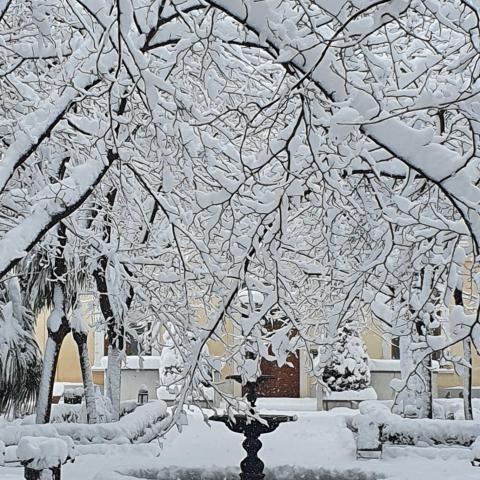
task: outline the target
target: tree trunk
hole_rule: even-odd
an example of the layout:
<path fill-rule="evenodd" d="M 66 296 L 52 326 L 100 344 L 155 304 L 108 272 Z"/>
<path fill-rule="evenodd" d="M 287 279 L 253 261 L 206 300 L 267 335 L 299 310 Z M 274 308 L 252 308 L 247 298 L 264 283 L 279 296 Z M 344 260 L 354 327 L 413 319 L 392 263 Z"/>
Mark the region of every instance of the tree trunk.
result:
<path fill-rule="evenodd" d="M 412 375 L 408 380 L 404 389 L 396 394 L 393 408 L 394 412 L 403 415 L 411 415 L 413 410 L 416 410 L 416 396 L 415 392 L 416 388 L 416 376 Z M 413 354 L 410 348 L 412 341 L 411 336 L 406 334 L 399 337 L 400 360 L 401 378 L 405 379 L 413 369 L 414 363 Z"/>
<path fill-rule="evenodd" d="M 431 359 L 430 355 L 421 361 L 413 374 L 414 368 L 419 362 L 411 348 L 412 345 L 419 340 L 412 335 L 404 335 L 400 337 L 399 349 L 400 347 L 400 359 L 401 375 L 402 379 L 408 378 L 405 388 L 396 395 L 393 408 L 393 412 L 407 417 L 424 418 L 433 418 L 433 404 Z"/>
<path fill-rule="evenodd" d="M 101 311 L 107 325 L 108 351 L 108 360 L 106 384 L 106 396 L 111 401 L 112 409 L 112 417 L 113 421 L 118 421 L 120 413 L 121 364 L 125 345 L 123 328 L 120 321 L 117 320 L 113 311 L 108 292 L 108 288 L 105 274 L 108 260 L 103 255 L 99 262 L 99 268 L 94 271 L 94 277 L 96 281 L 99 295 L 99 302 Z"/>
<path fill-rule="evenodd" d="M 67 268 L 64 256 L 64 249 L 67 241 L 65 224 L 61 223 L 57 226 L 57 235 L 58 245 L 55 249 L 55 258 L 52 275 L 53 284 L 52 299 L 53 308 L 47 320 L 48 335 L 44 358 L 43 367 L 36 407 L 36 424 L 48 423 L 50 419 L 52 397 L 56 370 L 61 346 L 65 337 L 70 331 L 70 326 L 66 316 L 67 308 L 66 282 Z M 69 160 L 65 159 L 62 163 L 61 171 L 58 172 L 59 178 L 63 177 L 65 164 Z"/>
<path fill-rule="evenodd" d="M 87 415 L 87 420 L 89 424 L 93 424 L 97 422 L 97 416 L 95 400 L 95 394 L 92 374 L 90 362 L 88 354 L 87 339 L 87 334 L 84 332 L 79 332 L 73 329 L 73 336 L 78 348 L 80 364 L 82 375 Z"/>
<path fill-rule="evenodd" d="M 418 371 L 418 377 L 417 381 L 418 385 L 418 393 L 421 400 L 419 408 L 419 418 L 433 418 L 433 401 L 432 382 L 431 357 L 430 355 L 422 361 Z"/>
<path fill-rule="evenodd" d="M 58 329 L 54 332 L 49 325 L 48 336 L 44 356 L 43 366 L 36 408 L 36 423 L 41 424 L 48 423 L 50 419 L 52 395 L 55 379 L 55 375 L 61 346 L 65 337 L 70 330 L 66 317 L 63 315 Z M 59 313 L 54 305 L 54 309 L 50 315 L 49 320 L 49 324 L 53 315 Z"/>
<path fill-rule="evenodd" d="M 464 359 L 469 366 L 465 366 L 463 369 L 463 398 L 464 412 L 465 420 L 473 420 L 472 393 L 472 350 L 471 341 L 469 337 L 463 341 Z"/>
<path fill-rule="evenodd" d="M 408 334 L 401 338 L 401 342 L 408 342 L 401 351 L 401 356 L 404 352 L 408 352 L 408 371 L 402 367 L 402 378 L 408 373 L 409 377 L 407 387 L 408 408 L 404 408 L 403 413 L 407 416 L 413 416 L 417 418 L 433 418 L 432 363 L 432 353 L 426 354 L 414 346 L 421 344 L 426 344 L 432 321 L 431 314 L 421 310 L 417 311 L 411 302 L 413 298 L 421 298 L 424 304 L 433 295 L 434 287 L 433 280 L 434 276 L 433 267 L 425 267 L 412 277 L 412 296 L 409 306 L 410 313 L 414 315 L 413 324 L 408 326 Z"/>
<path fill-rule="evenodd" d="M 106 396 L 110 400 L 112 407 L 112 417 L 113 421 L 118 421 L 120 414 L 121 362 L 125 346 L 124 337 L 124 329 L 122 323 L 123 319 L 117 317 L 110 301 L 107 279 L 107 271 L 109 263 L 109 259 L 106 255 L 102 255 L 98 261 L 97 267 L 93 273 L 99 296 L 99 306 L 107 326 L 108 350 L 108 362 L 106 384 Z M 106 211 L 104 215 L 104 227 L 103 238 L 105 243 L 109 243 L 111 238 L 110 211 Z M 107 200 L 111 210 L 114 207 L 117 190 L 114 188 L 107 193 Z"/>
<path fill-rule="evenodd" d="M 463 339 L 464 362 L 469 365 L 462 368 L 463 388 L 463 395 L 464 415 L 466 420 L 473 420 L 472 391 L 472 347 L 470 338 Z M 464 307 L 462 285 L 460 285 L 460 288 L 455 288 L 453 296 L 454 298 L 455 305 Z"/>
<path fill-rule="evenodd" d="M 109 345 L 108 352 L 108 363 L 106 385 L 107 398 L 110 399 L 112 406 L 112 421 L 118 421 L 120 417 L 120 407 L 121 385 L 121 365 L 123 353 L 121 349 L 113 345 Z"/>

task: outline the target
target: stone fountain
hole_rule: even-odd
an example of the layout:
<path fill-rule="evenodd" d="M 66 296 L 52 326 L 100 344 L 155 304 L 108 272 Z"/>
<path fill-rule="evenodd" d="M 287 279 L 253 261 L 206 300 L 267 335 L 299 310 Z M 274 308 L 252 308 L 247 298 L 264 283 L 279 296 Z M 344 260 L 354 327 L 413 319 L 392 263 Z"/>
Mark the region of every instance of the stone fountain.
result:
<path fill-rule="evenodd" d="M 244 434 L 245 438 L 242 444 L 247 454 L 247 455 L 240 465 L 241 469 L 240 480 L 260 480 L 264 479 L 264 464 L 257 454 L 262 447 L 262 443 L 259 439 L 260 435 L 272 432 L 282 423 L 296 420 L 296 416 L 286 415 L 264 414 L 256 415 L 261 421 L 252 417 L 255 413 L 255 408 L 257 397 L 257 387 L 263 382 L 274 377 L 270 375 L 260 375 L 255 382 L 246 382 L 244 385 L 247 400 L 250 404 L 250 415 L 242 414 L 237 414 L 233 416 L 225 415 L 215 415 L 210 417 L 210 421 L 216 421 L 224 423 L 231 431 Z M 238 374 L 225 377 L 242 384 L 242 377 Z"/>

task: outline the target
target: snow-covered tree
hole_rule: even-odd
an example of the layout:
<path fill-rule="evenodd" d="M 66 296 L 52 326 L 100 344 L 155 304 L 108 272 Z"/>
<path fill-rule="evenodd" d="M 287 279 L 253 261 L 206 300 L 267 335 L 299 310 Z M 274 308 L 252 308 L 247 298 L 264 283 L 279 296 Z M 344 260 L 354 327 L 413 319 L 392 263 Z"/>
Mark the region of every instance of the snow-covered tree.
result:
<path fill-rule="evenodd" d="M 343 323 L 338 332 L 338 337 L 331 347 L 331 355 L 326 366 L 323 370 L 322 379 L 324 384 L 332 391 L 361 390 L 367 388 L 370 384 L 370 374 L 365 346 L 360 335 L 358 322 L 353 319 L 349 319 Z"/>
<path fill-rule="evenodd" d="M 459 238 L 470 238 L 475 263 L 480 239 L 477 78 L 479 49 L 477 11 L 467 1 L 407 0 L 372 2 L 319 0 L 310 4 L 297 0 L 197 0 L 155 2 L 150 0 L 21 2 L 13 0 L 0 5 L 0 53 L 2 63 L 0 145 L 0 281 L 62 223 L 80 242 L 90 261 L 88 272 L 94 278 L 110 342 L 112 375 L 117 379 L 126 337 L 138 324 L 153 340 L 163 326 L 172 321 L 178 341 L 189 347 L 180 401 L 204 374 L 197 366 L 208 360 L 204 345 L 224 334 L 227 318 L 242 329 L 241 344 L 256 343 L 259 355 L 269 357 L 269 346 L 280 361 L 301 345 L 313 346 L 337 335 L 354 304 L 370 305 L 374 317 L 382 320 L 389 333 L 423 345 L 403 374 L 403 388 L 422 367 L 426 375 L 429 355 L 469 337 L 478 345 L 478 322 L 458 307 L 455 328 L 432 340 L 429 330 L 437 321 L 431 315 L 438 284 L 446 285 L 440 304 L 449 305 L 457 266 L 453 260 Z M 238 325 L 239 291 L 262 292 L 264 303 Z M 261 321 L 274 307 L 283 312 L 285 325 L 273 336 L 261 329 Z M 201 301 L 208 323 L 200 328 L 195 321 L 195 301 Z M 118 404 L 119 382 L 115 383 L 113 408 Z M 70 158 L 63 176 L 57 174 L 66 157 Z"/>
<path fill-rule="evenodd" d="M 9 415 L 22 414 L 31 412 L 36 400 L 40 383 L 41 365 L 41 355 L 35 337 L 33 315 L 21 292 L 20 286 L 17 278 L 11 278 L 0 292 L 3 304 L 0 314 L 0 412 Z"/>

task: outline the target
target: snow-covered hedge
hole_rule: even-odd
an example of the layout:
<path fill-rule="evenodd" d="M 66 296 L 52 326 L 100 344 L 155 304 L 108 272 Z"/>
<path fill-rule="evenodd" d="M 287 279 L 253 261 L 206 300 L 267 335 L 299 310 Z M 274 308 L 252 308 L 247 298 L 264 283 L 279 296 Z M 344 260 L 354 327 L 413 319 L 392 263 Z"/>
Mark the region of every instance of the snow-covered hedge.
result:
<path fill-rule="evenodd" d="M 393 414 L 385 407 L 380 405 L 379 408 L 369 408 L 367 412 L 360 409 L 361 414 L 352 418 L 351 423 L 352 430 L 358 431 L 359 427 L 366 419 L 370 422 L 378 424 L 380 428 L 380 442 L 385 443 L 407 445 L 448 445 L 471 446 L 480 435 L 480 422 L 475 421 L 457 420 L 407 419 Z"/>
<path fill-rule="evenodd" d="M 85 407 L 81 404 L 60 404 L 52 405 L 50 423 L 86 423 L 86 411 L 84 415 Z"/>
<path fill-rule="evenodd" d="M 167 408 L 164 401 L 155 401 L 138 407 L 135 411 L 122 417 L 118 422 L 91 425 L 85 424 L 73 424 L 63 423 L 39 425 L 18 425 L 6 426 L 0 430 L 0 440 L 7 445 L 17 445 L 23 436 L 43 437 L 70 436 L 74 442 L 79 444 L 102 443 L 124 444 L 129 443 L 141 443 L 150 441 L 158 436 L 167 420 Z"/>
<path fill-rule="evenodd" d="M 433 411 L 434 419 L 455 420 L 464 420 L 464 406 L 463 399 L 459 398 L 435 398 L 433 401 Z M 361 405 L 361 412 L 365 414 L 367 409 L 378 409 L 380 404 L 381 406 L 391 409 L 393 402 L 392 400 L 380 400 L 376 401 L 364 400 Z M 480 398 L 472 398 L 473 410 L 473 419 L 480 419 Z M 392 360 L 385 360 L 389 362 Z"/>
<path fill-rule="evenodd" d="M 382 435 L 382 442 L 412 445 L 424 444 L 429 445 L 452 445 L 471 446 L 480 434 L 480 423 L 472 421 L 462 420 L 441 420 L 419 419 L 405 419 L 392 414 L 392 418 L 383 424 Z"/>
<path fill-rule="evenodd" d="M 85 403 L 79 404 L 65 404 L 56 404 L 52 405 L 50 423 L 87 423 L 87 413 Z M 102 423 L 111 422 L 111 405 L 106 397 L 100 395 L 96 397 L 96 408 L 97 414 Z M 137 400 L 127 400 L 120 403 L 120 417 L 121 417 L 134 411 L 137 407 Z M 34 415 L 33 419 L 32 423 L 34 423 Z"/>

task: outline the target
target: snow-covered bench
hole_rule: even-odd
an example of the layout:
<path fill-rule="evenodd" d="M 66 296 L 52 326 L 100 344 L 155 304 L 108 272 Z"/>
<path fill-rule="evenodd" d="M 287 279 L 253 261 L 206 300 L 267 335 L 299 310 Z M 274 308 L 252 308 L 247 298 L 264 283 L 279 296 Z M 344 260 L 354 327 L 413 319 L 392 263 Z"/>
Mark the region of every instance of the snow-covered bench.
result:
<path fill-rule="evenodd" d="M 371 387 L 360 390 L 351 390 L 339 392 L 330 392 L 322 394 L 320 387 L 317 393 L 317 401 L 320 410 L 329 410 L 338 407 L 344 407 L 353 409 L 358 407 L 361 402 L 368 400 L 376 400 L 377 396 L 376 391 Z"/>

